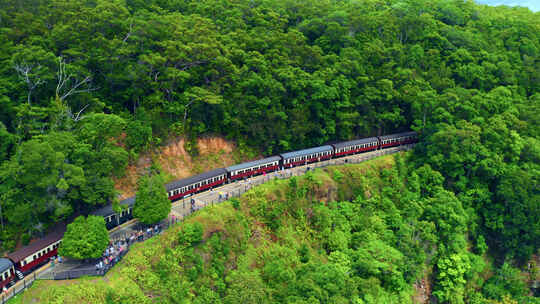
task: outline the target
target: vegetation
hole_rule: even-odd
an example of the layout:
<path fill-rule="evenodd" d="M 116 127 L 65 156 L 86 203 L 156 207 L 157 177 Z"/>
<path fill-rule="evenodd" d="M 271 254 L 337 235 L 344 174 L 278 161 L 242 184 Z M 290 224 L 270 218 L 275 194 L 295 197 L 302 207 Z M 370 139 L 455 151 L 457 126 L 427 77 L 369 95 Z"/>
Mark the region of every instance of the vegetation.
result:
<path fill-rule="evenodd" d="M 136 196 L 135 204 L 133 210 L 134 217 L 138 218 L 143 224 L 155 224 L 168 217 L 171 210 L 171 201 L 168 199 L 167 192 L 164 186 L 164 182 L 162 176 L 154 173 L 154 174 L 142 176 L 139 181 L 139 187 Z"/>
<path fill-rule="evenodd" d="M 68 225 L 61 244 L 58 250 L 60 255 L 76 259 L 100 258 L 109 243 L 109 235 L 105 223 L 104 218 L 100 216 L 93 216 L 91 215 L 86 218 L 82 216 L 77 217 L 73 222 Z"/>
<path fill-rule="evenodd" d="M 379 187 L 358 188 L 371 178 L 338 170 L 325 176 L 308 175 L 306 181 L 291 180 L 284 190 L 274 185 L 276 193 L 258 201 L 252 198 L 233 202 L 235 208 L 223 207 L 218 229 L 203 222 L 203 237 L 199 241 L 200 227 L 170 239 L 126 263 L 126 283 L 139 293 L 129 296 L 115 289 L 106 295 L 111 301 L 148 303 L 147 293 L 165 302 L 182 299 L 204 302 L 262 301 L 305 302 L 401 302 L 410 300 L 411 284 L 426 270 L 438 301 L 450 303 L 529 302 L 517 273 L 537 253 L 540 242 L 540 122 L 540 18 L 525 8 L 487 7 L 460 0 L 230 1 L 210 0 L 197 1 L 7 0 L 0 3 L 0 238 L 4 250 L 43 232 L 56 221 L 86 213 L 115 199 L 112 177 L 122 175 L 128 162 L 141 152 L 158 146 L 172 136 L 184 135 L 186 151 L 197 154 L 196 136 L 215 133 L 262 150 L 264 155 L 336 141 L 413 129 L 421 133 L 421 141 L 408 161 L 381 173 Z M 354 192 L 319 202 L 321 189 L 343 190 L 324 187 L 331 180 Z"/>
<path fill-rule="evenodd" d="M 136 302 L 143 303 L 413 303 L 416 283 L 434 273 L 433 294 L 443 303 L 504 303 L 496 301 L 517 299 L 526 303 L 534 303 L 534 298 L 529 297 L 518 270 L 506 263 L 490 280 L 483 279 L 493 266 L 481 255 L 468 250 L 467 231 L 472 222 L 460 200 L 452 193 L 444 189 L 441 175 L 427 167 L 417 169 L 405 165 L 403 157 L 388 156 L 364 164 L 314 170 L 303 177 L 271 182 L 256 188 L 234 201 L 201 210 L 182 223 L 147 243 L 136 245 L 112 273 L 102 279 L 77 281 L 70 285 L 59 284 L 25 299 L 46 302 L 76 303 L 82 299 L 93 299 L 94 303 Z"/>
<path fill-rule="evenodd" d="M 217 133 L 261 149 L 267 155 L 282 151 L 319 145 L 332 140 L 343 140 L 409 129 L 411 125 L 427 135 L 452 131 L 435 125 L 440 121 L 460 128 L 505 123 L 509 134 L 519 134 L 532 163 L 539 129 L 537 124 L 540 76 L 540 22 L 536 15 L 524 8 L 478 6 L 471 1 L 428 0 L 356 1 L 233 1 L 72 1 L 6 0 L 0 6 L 0 178 L 4 228 L 1 236 L 3 248 L 12 248 L 23 232 L 27 239 L 45 229 L 55 220 L 114 200 L 111 175 L 122 174 L 128 158 L 177 134 L 186 135 L 186 150 L 197 153 L 194 138 L 200 134 Z M 36 172 L 18 171 L 32 166 L 31 161 L 51 163 L 49 169 Z M 48 159 L 25 159 L 28 149 L 40 149 Z M 492 232 L 508 231 L 491 219 Z M 499 193 L 496 201 L 517 199 Z M 512 170 L 514 178 L 524 177 L 519 168 Z M 498 142 L 486 132 L 483 141 Z M 502 211 L 513 220 L 520 218 Z M 63 153 L 54 156 L 50 149 Z M 433 166 L 438 171 L 448 167 Z"/>

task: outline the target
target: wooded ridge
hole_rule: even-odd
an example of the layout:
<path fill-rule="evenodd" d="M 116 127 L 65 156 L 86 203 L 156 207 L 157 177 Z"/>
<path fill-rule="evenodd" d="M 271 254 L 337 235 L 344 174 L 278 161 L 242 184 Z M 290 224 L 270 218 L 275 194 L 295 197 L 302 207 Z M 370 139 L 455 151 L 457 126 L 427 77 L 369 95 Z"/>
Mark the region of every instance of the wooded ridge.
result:
<path fill-rule="evenodd" d="M 171 137 L 184 136 L 186 150 L 197 155 L 196 139 L 207 134 L 218 134 L 269 155 L 332 142 L 414 129 L 422 138 L 409 162 L 417 175 L 426 174 L 429 183 L 440 184 L 449 194 L 443 200 L 451 205 L 461 204 L 467 217 L 465 245 L 493 258 L 500 283 L 513 276 L 514 267 L 526 267 L 540 245 L 540 141 L 540 15 L 523 8 L 491 7 L 460 0 L 269 1 L 105 0 L 5 0 L 0 3 L 0 238 L 4 251 L 45 232 L 55 222 L 70 219 L 116 200 L 113 178 L 124 174 L 126 165 L 137 160 L 139 154 L 157 149 Z M 485 298 L 501 301 L 508 290 L 513 298 L 527 304 L 511 287 L 495 284 L 477 288 Z M 463 252 L 450 250 L 433 264 L 435 276 L 464 261 Z M 482 303 L 468 297 L 449 298 L 449 294 L 437 294 L 440 301 Z M 459 278 L 450 288 L 464 288 Z M 422 196 L 433 190 L 425 188 Z"/>

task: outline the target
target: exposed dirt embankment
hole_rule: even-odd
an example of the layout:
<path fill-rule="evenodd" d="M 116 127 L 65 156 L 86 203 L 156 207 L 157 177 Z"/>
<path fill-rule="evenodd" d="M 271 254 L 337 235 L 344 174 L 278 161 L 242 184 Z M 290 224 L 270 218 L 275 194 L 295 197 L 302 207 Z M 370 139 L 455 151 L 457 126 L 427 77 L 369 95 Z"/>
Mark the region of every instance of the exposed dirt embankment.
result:
<path fill-rule="evenodd" d="M 147 168 L 151 165 L 153 159 L 159 164 L 168 177 L 168 181 L 188 177 L 203 172 L 214 169 L 229 166 L 244 161 L 257 158 L 257 153 L 243 149 L 239 149 L 235 143 L 220 137 L 205 137 L 197 140 L 197 146 L 199 150 L 199 156 L 193 157 L 184 149 L 184 138 L 178 138 L 170 141 L 167 145 L 149 153 L 141 154 L 138 160 L 128 166 L 125 176 L 115 180 L 115 187 L 121 194 L 120 200 L 134 195 L 136 191 L 136 185 L 138 177 Z"/>

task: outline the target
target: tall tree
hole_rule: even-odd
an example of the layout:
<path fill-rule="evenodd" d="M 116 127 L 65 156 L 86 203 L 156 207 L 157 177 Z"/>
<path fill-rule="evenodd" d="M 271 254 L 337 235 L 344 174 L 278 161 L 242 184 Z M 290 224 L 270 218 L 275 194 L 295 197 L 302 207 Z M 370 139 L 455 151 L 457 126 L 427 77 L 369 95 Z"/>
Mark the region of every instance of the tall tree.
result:
<path fill-rule="evenodd" d="M 69 257 L 75 259 L 80 259 L 97 258 L 101 257 L 109 242 L 109 235 L 105 223 L 104 218 L 100 216 L 95 216 L 89 215 L 87 218 L 80 216 L 75 219 L 72 223 L 68 225 L 61 244 L 59 248 L 59 255 Z"/>
<path fill-rule="evenodd" d="M 134 217 L 139 219 L 143 224 L 154 224 L 166 218 L 170 212 L 171 208 L 171 203 L 167 196 L 167 193 L 164 186 L 164 180 L 162 176 L 154 173 L 155 174 L 140 176 L 138 183 L 138 190 L 136 194 L 136 198 L 133 211 Z"/>

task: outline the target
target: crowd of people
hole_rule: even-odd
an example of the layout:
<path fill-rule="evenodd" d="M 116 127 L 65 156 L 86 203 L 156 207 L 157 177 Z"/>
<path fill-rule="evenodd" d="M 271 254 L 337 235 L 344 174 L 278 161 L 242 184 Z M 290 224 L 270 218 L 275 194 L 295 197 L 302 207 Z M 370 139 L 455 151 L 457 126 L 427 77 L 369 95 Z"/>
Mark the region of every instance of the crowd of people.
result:
<path fill-rule="evenodd" d="M 128 244 L 123 241 L 119 241 L 115 242 L 111 242 L 104 252 L 98 263 L 96 265 L 96 272 L 99 274 L 103 274 L 107 271 L 121 259 L 121 258 L 127 251 Z"/>
<path fill-rule="evenodd" d="M 131 233 L 126 235 L 125 238 L 118 239 L 111 241 L 109 245 L 105 250 L 102 256 L 96 265 L 96 270 L 97 274 L 103 275 L 105 273 L 113 266 L 120 261 L 123 256 L 128 250 L 130 245 L 134 244 L 133 243 L 142 241 L 160 233 L 162 229 L 161 225 L 157 224 L 155 226 L 144 229 L 139 229 Z"/>

